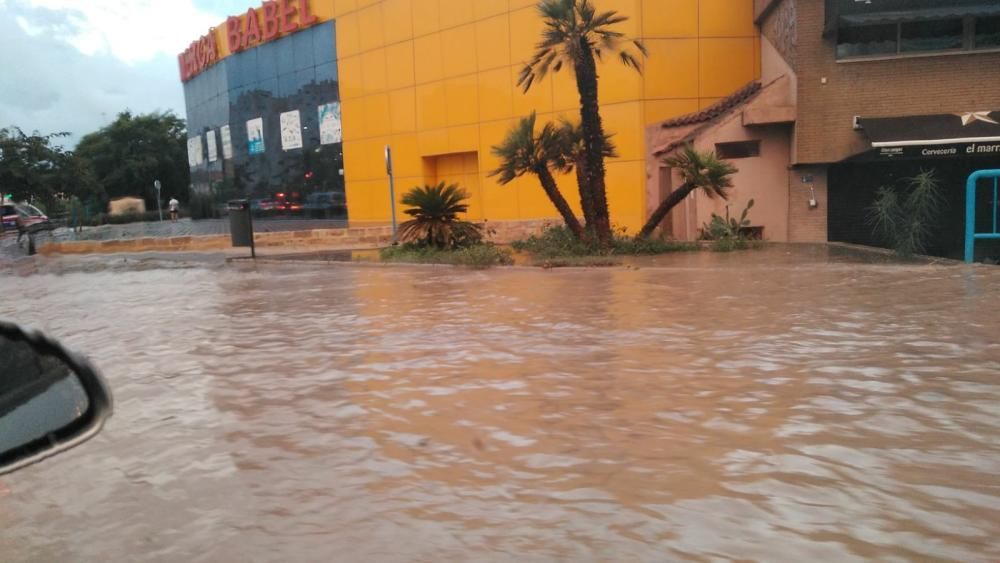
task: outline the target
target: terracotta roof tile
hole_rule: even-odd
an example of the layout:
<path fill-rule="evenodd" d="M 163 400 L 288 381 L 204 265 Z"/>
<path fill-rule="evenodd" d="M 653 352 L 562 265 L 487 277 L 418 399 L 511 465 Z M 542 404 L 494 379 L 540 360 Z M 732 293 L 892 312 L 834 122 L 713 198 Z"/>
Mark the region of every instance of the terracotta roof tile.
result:
<path fill-rule="evenodd" d="M 697 124 L 712 120 L 721 115 L 740 105 L 754 96 L 760 91 L 762 86 L 759 81 L 754 81 L 747 84 L 729 96 L 698 112 L 692 113 L 662 122 L 661 128 L 670 128 Z"/>

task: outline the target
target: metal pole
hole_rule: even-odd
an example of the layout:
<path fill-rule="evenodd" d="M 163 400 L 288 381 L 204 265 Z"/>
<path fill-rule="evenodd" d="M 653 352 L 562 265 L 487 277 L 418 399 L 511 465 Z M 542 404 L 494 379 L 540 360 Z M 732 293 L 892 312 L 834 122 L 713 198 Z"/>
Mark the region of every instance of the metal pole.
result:
<path fill-rule="evenodd" d="M 161 182 L 158 180 L 154 180 L 154 187 L 157 192 L 157 203 L 159 218 L 160 223 L 163 221 L 161 203 Z"/>
<path fill-rule="evenodd" d="M 389 189 L 391 212 L 392 236 L 392 241 L 395 245 L 397 241 L 397 225 L 395 199 L 394 184 L 394 179 L 391 149 L 389 145 L 385 145 L 385 155 L 386 165 L 389 181 Z"/>
<path fill-rule="evenodd" d="M 248 210 L 248 218 L 250 234 L 250 243 L 252 259 L 256 259 L 254 233 L 252 215 L 252 210 L 247 202 Z"/>
<path fill-rule="evenodd" d="M 389 185 L 392 220 L 392 241 L 394 244 L 397 240 L 397 226 L 396 211 L 394 189 L 394 180 L 393 175 L 390 171 L 389 178 Z"/>

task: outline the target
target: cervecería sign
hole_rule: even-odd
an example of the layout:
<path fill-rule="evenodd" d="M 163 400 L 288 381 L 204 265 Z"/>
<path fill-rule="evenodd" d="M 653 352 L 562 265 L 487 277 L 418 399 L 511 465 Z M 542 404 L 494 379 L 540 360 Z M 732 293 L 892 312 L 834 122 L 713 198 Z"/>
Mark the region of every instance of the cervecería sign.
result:
<path fill-rule="evenodd" d="M 263 2 L 259 10 L 250 8 L 243 17 L 232 16 L 227 19 L 225 33 L 229 53 L 236 53 L 315 24 L 318 18 L 312 13 L 308 0 L 270 0 Z M 195 41 L 182 53 L 178 56 L 181 79 L 186 82 L 199 74 L 219 60 L 219 47 L 216 36 L 216 31 L 213 27 L 207 34 Z"/>

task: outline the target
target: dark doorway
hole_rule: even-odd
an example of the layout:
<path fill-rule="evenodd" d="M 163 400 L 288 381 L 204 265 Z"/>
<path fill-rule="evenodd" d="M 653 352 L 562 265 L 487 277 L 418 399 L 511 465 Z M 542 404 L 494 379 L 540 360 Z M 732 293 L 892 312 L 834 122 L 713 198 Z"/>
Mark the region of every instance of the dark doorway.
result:
<path fill-rule="evenodd" d="M 898 160 L 878 162 L 848 161 L 832 165 L 829 170 L 828 188 L 829 194 L 828 239 L 832 241 L 887 247 L 889 242 L 878 237 L 867 218 L 879 187 L 886 185 L 902 185 L 904 179 L 915 175 L 924 170 L 933 170 L 942 187 L 944 202 L 932 239 L 926 252 L 930 255 L 958 259 L 963 258 L 965 213 L 965 187 L 968 176 L 974 171 L 989 168 L 1000 168 L 1000 156 L 936 159 Z M 981 197 L 977 198 L 977 216 L 992 215 L 991 202 L 993 195 L 983 188 Z"/>

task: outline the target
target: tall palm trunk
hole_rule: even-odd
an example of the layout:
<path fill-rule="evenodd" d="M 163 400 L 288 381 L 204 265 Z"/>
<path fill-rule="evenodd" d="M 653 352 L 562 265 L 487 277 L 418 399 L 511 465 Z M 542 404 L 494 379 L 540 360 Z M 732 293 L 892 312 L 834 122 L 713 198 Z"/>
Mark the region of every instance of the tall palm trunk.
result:
<path fill-rule="evenodd" d="M 693 191 L 698 187 L 691 183 L 685 183 L 677 189 L 670 193 L 660 204 L 650 217 L 639 233 L 637 238 L 648 238 L 671 210 Z"/>
<path fill-rule="evenodd" d="M 539 167 L 534 170 L 539 179 L 546 194 L 562 217 L 567 226 L 579 241 L 584 239 L 584 230 L 578 219 L 573 212 L 568 203 L 559 190 L 555 180 L 550 171 L 547 167 Z"/>
<path fill-rule="evenodd" d="M 604 136 L 598 101 L 598 79 L 593 51 L 585 38 L 581 38 L 581 55 L 575 66 L 575 71 L 577 86 L 580 96 L 581 110 L 581 123 L 584 145 L 584 155 L 587 163 L 586 172 L 589 187 L 588 194 L 582 194 L 582 199 L 590 198 L 593 206 L 593 230 L 601 246 L 608 246 L 612 238 L 605 183 L 604 144 Z"/>
<path fill-rule="evenodd" d="M 588 183 L 590 180 L 587 174 L 586 158 L 582 153 L 575 157 L 576 178 L 580 196 L 581 206 L 585 221 L 585 227 L 590 230 L 594 230 L 594 204 L 590 188 Z"/>

